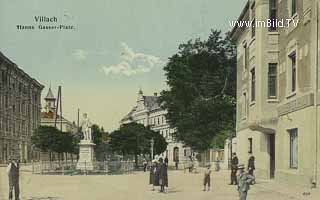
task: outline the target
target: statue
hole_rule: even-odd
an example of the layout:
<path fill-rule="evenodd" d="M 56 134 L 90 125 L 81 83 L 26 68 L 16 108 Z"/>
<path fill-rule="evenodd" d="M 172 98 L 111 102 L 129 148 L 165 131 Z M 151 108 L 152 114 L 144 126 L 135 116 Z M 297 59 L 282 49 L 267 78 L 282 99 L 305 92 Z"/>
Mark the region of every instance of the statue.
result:
<path fill-rule="evenodd" d="M 83 119 L 81 123 L 82 130 L 84 138 L 84 140 L 87 140 L 92 141 L 92 137 L 91 128 L 92 125 L 88 117 L 87 118 L 87 113 L 84 113 L 83 115 Z"/>

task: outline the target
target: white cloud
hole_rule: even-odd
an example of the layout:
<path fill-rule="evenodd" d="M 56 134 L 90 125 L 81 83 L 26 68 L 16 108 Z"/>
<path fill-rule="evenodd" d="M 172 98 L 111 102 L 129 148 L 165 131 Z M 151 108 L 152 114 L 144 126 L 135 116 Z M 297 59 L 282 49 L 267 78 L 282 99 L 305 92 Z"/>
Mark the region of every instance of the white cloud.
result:
<path fill-rule="evenodd" d="M 86 50 L 82 49 L 78 49 L 74 50 L 74 51 L 72 55 L 75 57 L 76 60 L 82 61 L 86 60 L 88 56 L 88 52 Z"/>
<path fill-rule="evenodd" d="M 130 76 L 142 73 L 147 73 L 151 71 L 154 67 L 163 64 L 163 63 L 160 58 L 155 56 L 142 53 L 137 53 L 132 49 L 125 43 L 121 43 L 121 46 L 122 50 L 120 56 L 121 60 L 120 63 L 113 65 L 107 66 L 103 66 L 101 67 L 103 71 L 106 75 L 110 75 L 112 74 L 117 75 L 121 75 Z"/>

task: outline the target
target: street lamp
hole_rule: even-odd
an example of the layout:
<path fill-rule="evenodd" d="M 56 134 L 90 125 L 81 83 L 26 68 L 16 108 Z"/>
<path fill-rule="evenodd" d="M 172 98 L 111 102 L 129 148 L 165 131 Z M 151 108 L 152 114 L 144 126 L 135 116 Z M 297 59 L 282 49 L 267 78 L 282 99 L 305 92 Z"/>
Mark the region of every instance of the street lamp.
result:
<path fill-rule="evenodd" d="M 154 140 L 152 137 L 151 142 L 151 158 L 153 161 L 154 153 L 153 151 L 154 147 Z"/>

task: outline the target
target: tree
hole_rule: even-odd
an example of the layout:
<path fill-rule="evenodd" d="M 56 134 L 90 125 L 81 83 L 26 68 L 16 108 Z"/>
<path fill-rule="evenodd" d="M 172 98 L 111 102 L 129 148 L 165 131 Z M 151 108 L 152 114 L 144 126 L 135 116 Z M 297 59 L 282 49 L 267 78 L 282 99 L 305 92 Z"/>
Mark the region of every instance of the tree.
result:
<path fill-rule="evenodd" d="M 143 154 L 150 154 L 151 150 L 151 138 L 153 138 L 155 142 L 155 153 L 159 154 L 165 151 L 167 144 L 164 138 L 159 133 L 154 131 L 149 128 L 142 125 L 143 124 L 138 124 L 133 122 L 133 123 L 126 124 L 120 127 L 120 129 L 115 131 L 111 133 L 110 138 L 111 138 L 110 142 L 110 146 L 113 152 L 120 153 L 124 155 L 135 155 L 135 161 L 137 167 L 138 165 L 138 155 Z"/>
<path fill-rule="evenodd" d="M 222 38 L 220 31 L 213 30 L 207 40 L 201 41 L 199 38 L 195 40 L 190 40 L 185 44 L 180 44 L 178 53 L 170 57 L 168 62 L 164 69 L 167 78 L 168 90 L 162 91 L 160 99 L 163 108 L 168 110 L 167 118 L 172 126 L 177 128 L 176 136 L 178 140 L 182 141 L 196 150 L 205 150 L 212 147 L 214 137 L 231 127 L 234 128 L 235 103 L 236 87 L 236 61 L 235 48 L 228 37 Z"/>
<path fill-rule="evenodd" d="M 50 126 L 39 126 L 34 132 L 34 133 L 31 138 L 32 142 L 35 146 L 37 148 L 45 152 L 49 152 L 50 154 L 50 162 L 51 160 L 51 152 L 55 152 L 59 154 L 59 162 L 60 160 L 60 155 L 63 153 L 76 153 L 77 151 L 78 141 L 75 136 L 69 133 L 59 131 L 57 128 Z"/>

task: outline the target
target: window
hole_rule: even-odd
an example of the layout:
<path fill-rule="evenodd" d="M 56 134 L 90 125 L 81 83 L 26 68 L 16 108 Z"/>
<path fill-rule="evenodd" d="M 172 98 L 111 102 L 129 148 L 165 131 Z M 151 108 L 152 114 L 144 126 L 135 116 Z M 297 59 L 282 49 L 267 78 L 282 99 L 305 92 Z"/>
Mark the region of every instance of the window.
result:
<path fill-rule="evenodd" d="M 297 169 L 298 167 L 298 130 L 296 129 L 292 129 L 287 132 L 289 132 L 290 142 L 290 168 Z"/>
<path fill-rule="evenodd" d="M 255 101 L 255 85 L 256 81 L 255 68 L 254 68 L 252 69 L 251 70 L 251 101 Z"/>
<path fill-rule="evenodd" d="M 277 63 L 269 63 L 268 70 L 268 95 L 269 99 L 272 98 L 276 98 L 277 96 Z"/>
<path fill-rule="evenodd" d="M 293 53 L 289 55 L 289 56 L 291 63 L 291 92 L 295 92 L 296 90 L 296 74 L 297 76 L 296 72 L 297 74 L 296 67 L 296 54 L 294 51 Z"/>
<path fill-rule="evenodd" d="M 247 116 L 247 95 L 245 91 L 243 94 L 243 100 L 242 104 L 243 102 L 242 109 L 242 116 L 243 114 L 242 119 L 245 120 Z"/>
<path fill-rule="evenodd" d="M 248 147 L 249 145 L 248 153 L 253 153 L 252 148 L 253 150 L 253 145 L 252 140 L 253 142 L 252 138 L 248 138 Z"/>
<path fill-rule="evenodd" d="M 252 16 L 251 18 L 252 20 L 251 33 L 252 38 L 254 38 L 256 34 L 256 28 L 255 23 L 256 25 L 255 21 L 256 23 L 255 14 L 255 2 L 251 7 L 251 12 Z"/>
<path fill-rule="evenodd" d="M 272 24 L 272 25 L 273 26 L 269 27 L 269 31 L 276 31 L 277 29 L 275 21 L 276 21 L 277 17 L 277 0 L 269 0 L 269 19 L 271 20 Z"/>
<path fill-rule="evenodd" d="M 297 0 L 291 0 L 291 16 L 295 15 L 297 11 Z"/>
<path fill-rule="evenodd" d="M 244 50 L 244 71 L 248 70 L 247 69 L 248 63 L 248 48 L 246 42 L 243 46 Z"/>

